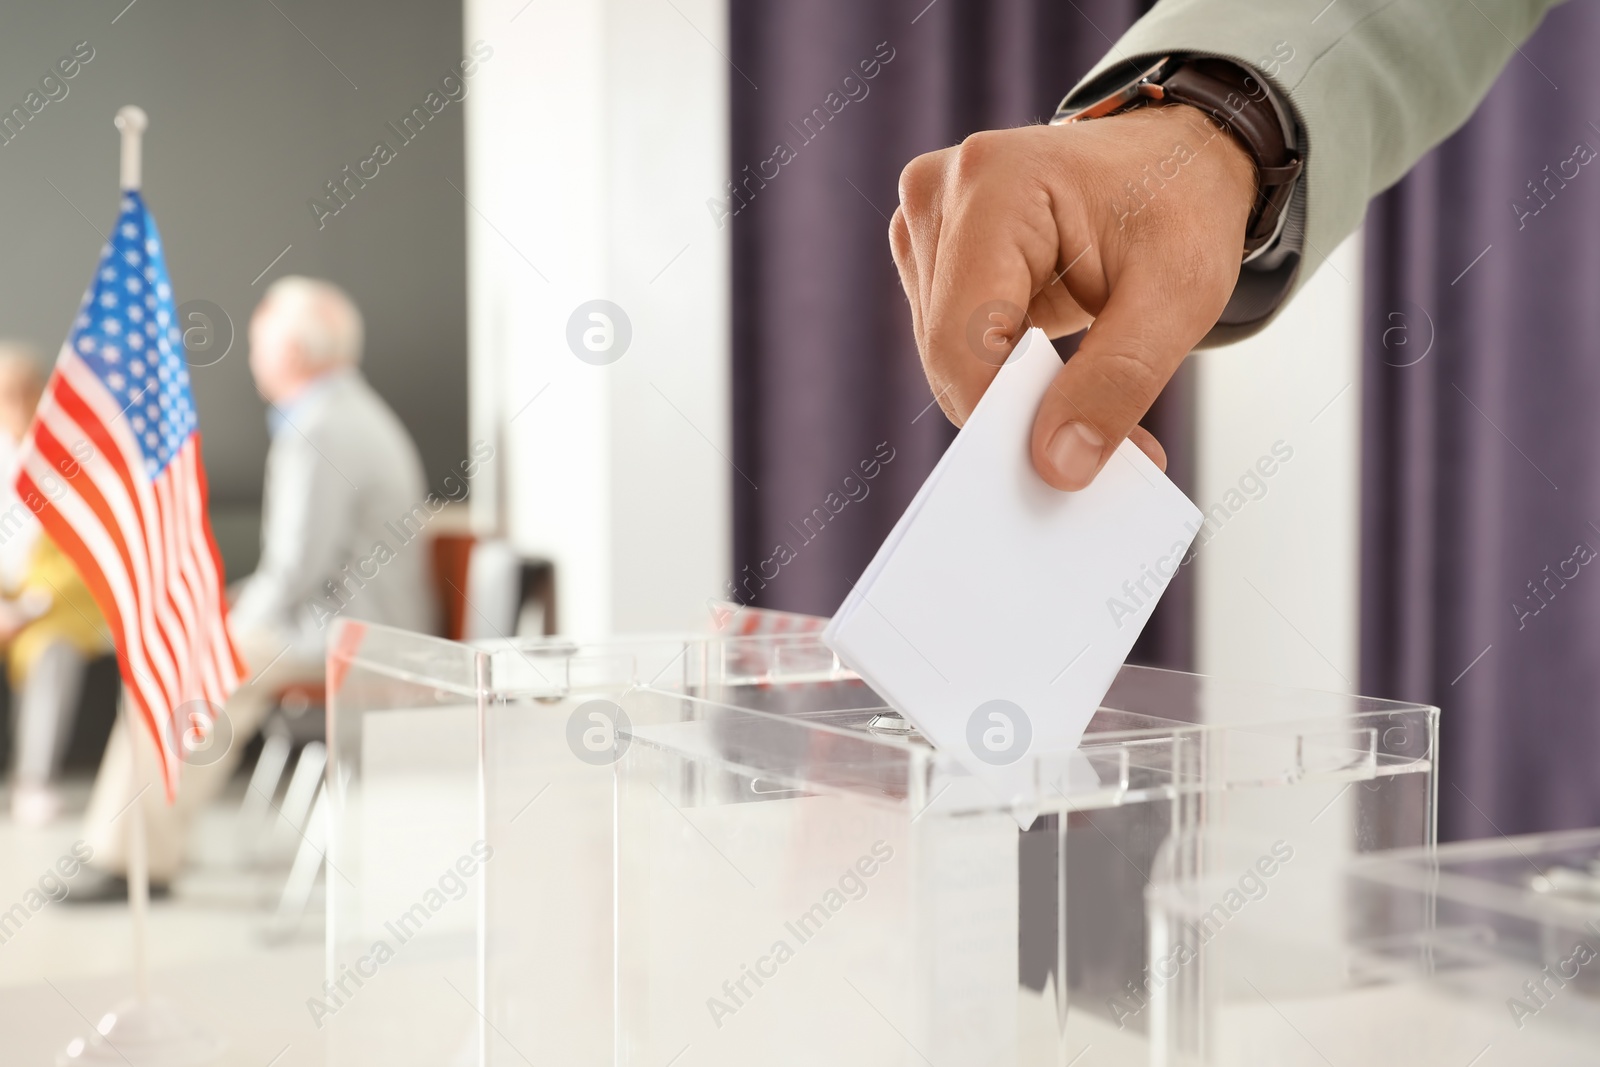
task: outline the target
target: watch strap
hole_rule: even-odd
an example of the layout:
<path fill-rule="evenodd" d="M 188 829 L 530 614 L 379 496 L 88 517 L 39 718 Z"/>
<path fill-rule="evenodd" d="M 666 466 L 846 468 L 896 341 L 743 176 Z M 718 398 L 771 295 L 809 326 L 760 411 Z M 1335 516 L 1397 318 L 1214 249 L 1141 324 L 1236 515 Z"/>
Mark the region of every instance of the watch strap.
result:
<path fill-rule="evenodd" d="M 1266 85 L 1253 73 L 1227 60 L 1200 58 L 1181 62 L 1161 84 L 1163 99 L 1200 108 L 1231 133 L 1253 159 L 1257 172 L 1257 194 L 1246 230 L 1244 250 L 1249 255 L 1276 237 L 1304 164 L 1289 139 Z"/>

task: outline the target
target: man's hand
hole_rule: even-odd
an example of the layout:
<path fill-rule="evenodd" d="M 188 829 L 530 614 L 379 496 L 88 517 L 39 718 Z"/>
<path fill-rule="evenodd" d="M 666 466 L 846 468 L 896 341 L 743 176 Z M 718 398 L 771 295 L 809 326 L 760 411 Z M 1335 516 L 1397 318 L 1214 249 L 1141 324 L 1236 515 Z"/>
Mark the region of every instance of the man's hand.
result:
<path fill-rule="evenodd" d="M 1025 329 L 1036 325 L 1053 337 L 1092 327 L 1041 403 L 1032 433 L 1032 459 L 1040 475 L 1057 489 L 1078 490 L 1088 485 L 1123 438 L 1130 437 L 1164 469 L 1166 455 L 1152 436 L 1137 424 L 1183 359 L 1219 318 L 1235 285 L 1256 185 L 1253 161 L 1232 137 L 1196 108 L 1171 104 L 1063 126 L 1034 126 L 975 134 L 959 146 L 917 157 L 900 175 L 900 204 L 890 226 L 891 245 L 912 310 L 913 325 L 928 381 L 949 419 L 962 425 Z"/>

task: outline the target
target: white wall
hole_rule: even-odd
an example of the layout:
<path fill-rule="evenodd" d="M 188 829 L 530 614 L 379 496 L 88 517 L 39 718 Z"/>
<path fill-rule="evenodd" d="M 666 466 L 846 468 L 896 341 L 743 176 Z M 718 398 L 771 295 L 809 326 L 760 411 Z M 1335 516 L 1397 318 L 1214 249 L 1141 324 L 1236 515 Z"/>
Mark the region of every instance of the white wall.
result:
<path fill-rule="evenodd" d="M 576 635 L 697 625 L 730 569 L 728 247 L 703 204 L 725 181 L 728 141 L 725 0 L 565 0 L 556 4 L 518 0 L 466 0 L 467 41 L 483 39 L 496 50 L 468 97 L 468 207 L 472 434 L 497 443 L 502 457 L 475 486 L 476 522 L 485 533 L 498 525 L 521 551 L 555 559 L 561 630 Z M 566 343 L 568 318 L 579 305 L 598 298 L 621 306 L 632 325 L 632 344 L 616 363 L 598 367 L 579 360 Z"/>
<path fill-rule="evenodd" d="M 1349 692 L 1356 691 L 1359 566 L 1360 298 L 1360 235 L 1345 241 L 1270 329 L 1240 344 L 1195 354 L 1199 367 L 1199 470 L 1197 502 L 1202 509 L 1244 501 L 1199 552 L 1197 670 L 1206 674 Z M 1240 479 L 1280 442 L 1293 458 L 1278 462 L 1259 500 L 1240 492 Z"/>

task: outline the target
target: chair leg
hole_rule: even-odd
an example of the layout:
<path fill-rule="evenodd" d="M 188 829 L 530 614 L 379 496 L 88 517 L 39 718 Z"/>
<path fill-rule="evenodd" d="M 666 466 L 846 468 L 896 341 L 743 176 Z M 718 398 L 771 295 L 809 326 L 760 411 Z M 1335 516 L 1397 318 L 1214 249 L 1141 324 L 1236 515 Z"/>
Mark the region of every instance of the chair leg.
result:
<path fill-rule="evenodd" d="M 286 940 L 295 933 L 303 919 L 324 861 L 327 833 L 326 820 L 328 816 L 325 792 L 319 779 L 315 787 L 315 796 L 307 823 L 287 879 L 281 892 L 275 914 L 267 929 L 268 939 L 276 941 Z"/>
<path fill-rule="evenodd" d="M 267 826 L 267 813 L 281 781 L 292 747 L 287 731 L 275 729 L 271 724 L 264 733 L 263 748 L 251 775 L 247 790 L 236 815 L 237 833 L 247 854 L 255 854 L 261 851 L 261 833 Z"/>
<path fill-rule="evenodd" d="M 291 840 L 302 837 L 305 822 L 321 783 L 326 762 L 326 747 L 321 741 L 310 741 L 302 748 L 286 790 L 284 800 L 278 811 L 280 818 L 274 825 L 272 836 L 274 842 Z"/>

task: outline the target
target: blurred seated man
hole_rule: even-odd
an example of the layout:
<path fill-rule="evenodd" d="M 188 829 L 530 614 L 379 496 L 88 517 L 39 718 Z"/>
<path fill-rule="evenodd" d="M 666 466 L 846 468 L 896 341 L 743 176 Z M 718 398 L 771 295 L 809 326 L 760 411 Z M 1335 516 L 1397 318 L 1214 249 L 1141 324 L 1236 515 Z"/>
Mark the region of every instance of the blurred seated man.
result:
<path fill-rule="evenodd" d="M 176 802 L 168 806 L 159 783 L 154 744 L 141 730 L 138 735 L 139 772 L 134 780 L 124 729 L 113 732 L 91 799 L 86 837 L 94 849 L 94 865 L 104 874 L 92 891 L 81 882 L 70 899 L 85 900 L 125 895 L 127 819 L 119 815 L 137 792 L 148 828 L 149 872 L 153 891 L 162 891 L 182 865 L 193 815 L 216 797 L 237 765 L 239 754 L 287 685 L 322 682 L 329 623 L 337 615 L 431 633 L 435 609 L 425 539 L 400 542 L 394 532 L 427 495 L 418 449 L 396 415 L 357 370 L 364 336 L 361 315 L 346 293 L 328 282 L 289 276 L 271 285 L 251 320 L 249 364 L 258 390 L 269 406 L 270 441 L 265 476 L 261 559 L 257 571 L 244 581 L 230 613 L 231 630 L 252 674 L 217 717 L 214 740 L 187 755 Z"/>
<path fill-rule="evenodd" d="M 94 600 L 72 563 L 41 530 L 35 517 L 16 495 L 13 484 L 20 445 L 40 399 L 44 383 L 36 356 L 21 346 L 0 343 L 0 519 L 0 645 L 5 646 L 10 684 L 15 749 L 11 793 L 12 818 L 18 825 L 37 826 L 50 822 L 61 808 L 56 779 L 89 660 L 110 651 L 109 638 Z"/>

